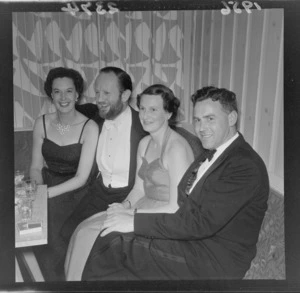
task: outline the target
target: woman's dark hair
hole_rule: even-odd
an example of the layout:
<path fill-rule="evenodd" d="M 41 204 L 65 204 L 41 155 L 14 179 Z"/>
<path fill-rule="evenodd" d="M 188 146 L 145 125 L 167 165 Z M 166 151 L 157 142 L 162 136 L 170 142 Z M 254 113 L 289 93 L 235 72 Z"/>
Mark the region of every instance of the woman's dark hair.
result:
<path fill-rule="evenodd" d="M 58 67 L 50 70 L 47 76 L 46 80 L 44 84 L 44 89 L 48 97 L 52 98 L 51 94 L 52 92 L 52 87 L 54 79 L 58 78 L 62 78 L 66 77 L 72 79 L 77 93 L 78 93 L 78 101 L 81 97 L 84 89 L 84 81 L 80 73 L 77 71 L 73 69 L 62 67 Z"/>
<path fill-rule="evenodd" d="M 235 111 L 238 113 L 237 101 L 235 93 L 224 88 L 219 88 L 212 86 L 206 86 L 201 89 L 197 90 L 191 97 L 192 102 L 194 107 L 197 102 L 203 101 L 207 99 L 211 99 L 213 101 L 219 101 L 223 108 L 225 112 L 230 113 L 233 111 Z"/>
<path fill-rule="evenodd" d="M 159 95 L 162 97 L 164 110 L 172 114 L 168 122 L 170 126 L 175 126 L 176 124 L 176 119 L 178 111 L 178 109 L 180 105 L 180 100 L 176 97 L 175 96 L 172 90 L 166 86 L 161 84 L 155 84 L 146 88 L 142 93 L 137 96 L 137 103 L 138 109 L 140 106 L 140 101 L 142 96 L 145 95 Z"/>
<path fill-rule="evenodd" d="M 130 90 L 132 93 L 132 87 L 133 89 L 131 77 L 130 78 L 129 74 L 120 68 L 111 66 L 108 67 L 105 67 L 100 70 L 99 73 L 99 74 L 104 73 L 113 73 L 117 76 L 119 85 L 119 90 L 121 93 L 125 91 L 126 90 Z"/>

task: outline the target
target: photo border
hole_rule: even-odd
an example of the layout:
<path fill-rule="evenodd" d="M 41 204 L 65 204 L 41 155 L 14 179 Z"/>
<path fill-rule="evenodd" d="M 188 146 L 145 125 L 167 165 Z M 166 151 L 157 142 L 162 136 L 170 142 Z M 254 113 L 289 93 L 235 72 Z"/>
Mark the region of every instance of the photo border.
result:
<path fill-rule="evenodd" d="M 2 103 L 0 109 L 0 197 L 0 290 L 13 291 L 19 290 L 68 291 L 101 292 L 140 291 L 161 291 L 165 292 L 178 291 L 207 291 L 238 292 L 271 291 L 275 292 L 290 291 L 300 291 L 300 239 L 299 235 L 300 213 L 300 195 L 297 194 L 300 189 L 300 166 L 299 162 L 300 138 L 299 128 L 300 124 L 300 40 L 300 1 L 294 0 L 276 1 L 251 1 L 258 3 L 263 8 L 284 8 L 284 187 L 285 241 L 285 252 L 286 280 L 253 280 L 177 281 L 151 281 L 105 282 L 15 283 L 14 212 L 14 148 L 13 105 L 13 85 L 12 12 L 37 12 L 48 11 L 59 12 L 69 1 L 46 2 L 38 1 L 36 2 L 0 2 L 0 42 L 1 46 L 0 57 L 0 98 Z M 118 1 L 101 1 L 105 6 L 109 2 L 114 2 L 121 11 L 168 10 L 221 9 L 225 7 L 221 1 L 183 0 L 179 1 L 167 0 L 156 1 L 140 0 L 120 0 Z M 95 11 L 96 1 L 74 1 L 79 6 L 84 3 L 91 2 Z"/>

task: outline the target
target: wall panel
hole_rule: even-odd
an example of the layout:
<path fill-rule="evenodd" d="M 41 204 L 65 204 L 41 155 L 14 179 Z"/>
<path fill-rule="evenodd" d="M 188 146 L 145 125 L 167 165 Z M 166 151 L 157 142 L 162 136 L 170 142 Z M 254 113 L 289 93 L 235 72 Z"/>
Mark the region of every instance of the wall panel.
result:
<path fill-rule="evenodd" d="M 232 83 L 232 89 L 234 88 L 236 94 L 238 98 L 238 102 L 241 109 L 243 97 L 243 93 L 245 70 L 244 71 L 245 63 L 246 47 L 247 25 L 247 18 L 240 14 L 236 14 L 235 30 L 236 34 L 235 41 L 235 53 L 233 57 L 234 63 L 234 71 Z"/>
<path fill-rule="evenodd" d="M 219 11 L 215 10 L 212 13 L 212 17 L 213 17 L 212 21 L 213 25 L 213 30 L 211 46 L 212 56 L 210 65 L 209 84 L 213 84 L 218 87 L 219 82 L 220 60 L 221 37 L 222 31 L 222 15 Z"/>
<path fill-rule="evenodd" d="M 269 157 L 271 145 L 273 120 L 274 114 L 274 106 L 276 103 L 276 95 L 278 67 L 279 65 L 280 40 L 282 28 L 282 22 L 283 20 L 281 16 L 280 10 L 273 9 L 275 10 L 269 10 L 266 15 L 267 23 L 267 27 L 265 45 L 263 49 L 263 65 L 261 75 L 260 93 L 258 97 L 260 101 L 261 116 L 259 118 L 257 122 L 257 142 L 253 145 L 260 150 L 260 154 L 268 165 L 269 163 Z"/>
<path fill-rule="evenodd" d="M 223 48 L 222 69 L 221 78 L 220 83 L 219 83 L 221 87 L 230 88 L 230 84 L 231 80 L 230 81 L 231 71 L 232 54 L 233 42 L 233 31 L 234 17 L 230 17 L 222 16 L 225 20 L 224 25 L 224 37 Z"/>
<path fill-rule="evenodd" d="M 250 34 L 248 48 L 249 59 L 247 71 L 247 80 L 246 78 L 247 90 L 243 99 L 243 103 L 245 103 L 244 110 L 242 114 L 244 121 L 244 127 L 243 132 L 247 141 L 252 144 L 254 139 L 254 131 L 256 115 L 256 111 L 257 95 L 258 85 L 259 69 L 260 63 L 263 26 L 263 13 L 258 11 L 254 11 L 251 15 L 247 16 L 252 19 L 251 20 Z"/>
<path fill-rule="evenodd" d="M 206 86 L 209 85 L 210 62 L 211 60 L 211 42 L 212 34 L 211 36 L 212 20 L 212 11 L 205 11 L 203 12 L 204 16 L 204 24 L 203 22 L 204 30 L 203 41 L 202 52 L 201 52 L 203 56 L 202 62 L 203 63 L 199 65 L 202 67 L 202 71 L 201 82 L 202 86 Z M 194 85 L 197 86 L 197 84 Z"/>

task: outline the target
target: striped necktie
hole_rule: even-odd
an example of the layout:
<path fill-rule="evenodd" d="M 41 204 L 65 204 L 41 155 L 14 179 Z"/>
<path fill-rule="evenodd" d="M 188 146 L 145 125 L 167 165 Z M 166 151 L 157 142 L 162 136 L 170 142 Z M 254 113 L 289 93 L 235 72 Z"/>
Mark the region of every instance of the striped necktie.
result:
<path fill-rule="evenodd" d="M 189 195 L 191 188 L 197 177 L 197 174 L 199 169 L 203 162 L 204 162 L 207 158 L 210 162 L 212 158 L 216 151 L 215 149 L 211 150 L 205 150 L 203 156 L 202 160 L 198 162 L 198 163 L 195 168 L 191 173 L 190 177 L 188 178 L 186 187 L 185 191 L 186 195 Z"/>

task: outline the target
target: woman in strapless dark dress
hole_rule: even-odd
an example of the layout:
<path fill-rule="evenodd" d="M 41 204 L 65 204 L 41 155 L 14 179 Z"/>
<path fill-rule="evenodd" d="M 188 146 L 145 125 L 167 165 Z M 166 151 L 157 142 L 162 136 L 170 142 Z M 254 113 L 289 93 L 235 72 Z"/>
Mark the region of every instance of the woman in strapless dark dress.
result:
<path fill-rule="evenodd" d="M 96 175 L 95 153 L 99 132 L 97 124 L 76 110 L 75 105 L 80 100 L 84 87 L 84 82 L 80 73 L 75 70 L 67 68 L 59 67 L 50 70 L 45 83 L 44 88 L 46 93 L 52 101 L 56 109 L 56 112 L 43 115 L 36 119 L 33 132 L 33 140 L 32 161 L 30 171 L 30 177 L 35 180 L 39 184 L 46 184 L 48 187 L 48 245 L 36 249 L 38 255 L 38 259 L 46 279 L 51 279 L 53 271 L 47 263 L 53 263 L 55 258 L 55 247 L 59 234 L 62 225 L 75 208 L 79 201 L 85 194 L 87 187 Z"/>

